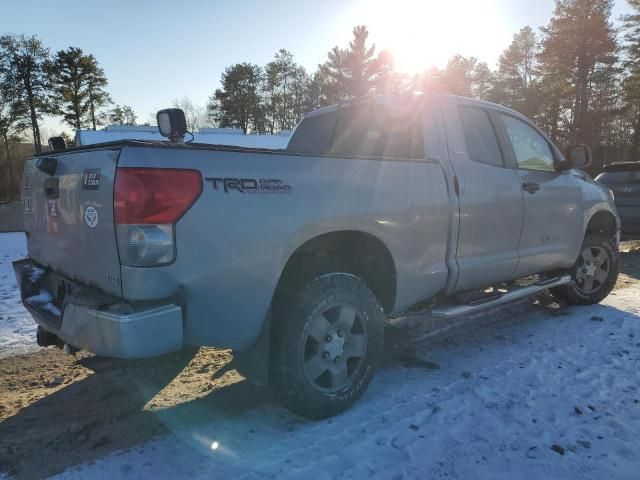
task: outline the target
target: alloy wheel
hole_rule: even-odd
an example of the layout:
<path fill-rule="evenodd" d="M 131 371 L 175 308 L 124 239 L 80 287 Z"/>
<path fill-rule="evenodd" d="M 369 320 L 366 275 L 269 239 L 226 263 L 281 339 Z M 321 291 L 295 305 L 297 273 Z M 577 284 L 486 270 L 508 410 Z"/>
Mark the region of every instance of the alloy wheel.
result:
<path fill-rule="evenodd" d="M 590 294 L 600 289 L 605 283 L 609 275 L 611 266 L 608 255 L 603 248 L 596 246 L 591 246 L 586 248 L 580 253 L 577 264 L 576 280 L 576 284 L 579 290 L 584 294 Z"/>
<path fill-rule="evenodd" d="M 313 387 L 323 392 L 340 390 L 350 383 L 358 371 L 367 352 L 367 335 L 366 324 L 361 314 L 353 305 L 346 303 L 338 303 L 330 306 L 312 319 L 307 330 L 304 345 L 304 373 L 307 380 Z"/>

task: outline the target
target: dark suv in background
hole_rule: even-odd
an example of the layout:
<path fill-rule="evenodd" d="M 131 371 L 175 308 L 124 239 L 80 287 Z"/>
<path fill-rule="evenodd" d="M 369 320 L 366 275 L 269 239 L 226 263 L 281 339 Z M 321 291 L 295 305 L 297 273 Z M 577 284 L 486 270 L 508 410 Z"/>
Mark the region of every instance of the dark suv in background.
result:
<path fill-rule="evenodd" d="M 622 225 L 622 234 L 627 235 L 640 235 L 640 162 L 622 162 L 610 164 L 604 167 L 603 172 L 595 179 L 600 183 L 605 185 L 613 191 L 618 214 L 620 216 Z"/>

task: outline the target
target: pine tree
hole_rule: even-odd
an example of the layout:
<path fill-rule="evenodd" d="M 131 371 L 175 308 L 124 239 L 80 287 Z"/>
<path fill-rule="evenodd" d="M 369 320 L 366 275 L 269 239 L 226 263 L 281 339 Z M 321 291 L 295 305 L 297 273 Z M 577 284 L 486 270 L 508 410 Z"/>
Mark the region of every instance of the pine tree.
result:
<path fill-rule="evenodd" d="M 472 97 L 473 94 L 472 89 L 473 85 L 474 71 L 477 61 L 476 57 L 465 57 L 459 54 L 457 54 L 450 58 L 442 76 L 445 87 L 450 94 Z"/>
<path fill-rule="evenodd" d="M 538 46 L 535 32 L 527 25 L 514 35 L 512 42 L 506 50 L 500 56 L 496 82 L 496 94 L 493 99 L 498 102 L 515 109 L 528 116 L 534 117 L 537 113 L 535 89 L 535 72 Z"/>
<path fill-rule="evenodd" d="M 88 112 L 87 93 L 84 87 L 86 74 L 86 66 L 82 49 L 70 47 L 66 50 L 58 51 L 52 60 L 48 67 L 52 88 L 56 99 L 55 112 L 63 117 L 64 121 L 74 129 L 81 129 L 85 123 L 85 118 Z"/>
<path fill-rule="evenodd" d="M 489 100 L 492 94 L 495 82 L 495 76 L 494 74 L 485 62 L 480 62 L 475 65 L 472 75 L 472 85 L 471 92 L 473 97 L 482 100 Z"/>
<path fill-rule="evenodd" d="M 430 92 L 443 93 L 448 91 L 447 87 L 445 84 L 443 71 L 434 66 L 433 66 L 424 71 L 416 80 L 415 90 L 422 92 Z"/>
<path fill-rule="evenodd" d="M 16 77 L 11 74 L 11 67 L 8 52 L 0 49 L 0 139 L 4 145 L 6 168 L 7 175 L 2 175 L 2 199 L 11 199 L 14 192 L 14 176 L 10 143 L 19 141 L 23 134 L 29 127 L 29 108 L 21 92 L 21 87 Z M 4 185 L 4 178 L 8 183 Z"/>
<path fill-rule="evenodd" d="M 11 81 L 20 87 L 20 94 L 28 106 L 30 123 L 34 145 L 37 153 L 41 152 L 42 148 L 38 122 L 41 118 L 43 113 L 47 113 L 51 110 L 50 97 L 50 86 L 46 66 L 49 60 L 49 51 L 36 36 L 28 37 L 24 35 L 15 36 L 5 35 L 0 38 L 0 47 L 8 57 Z"/>
<path fill-rule="evenodd" d="M 630 114 L 633 127 L 633 133 L 631 141 L 632 150 L 631 157 L 637 160 L 640 159 L 640 0 L 628 0 L 629 5 L 633 8 L 634 13 L 626 15 L 623 18 L 625 33 L 624 39 L 626 43 L 625 48 L 625 52 L 626 56 L 624 64 L 626 73 L 623 83 L 625 104 Z"/>
<path fill-rule="evenodd" d="M 93 55 L 88 55 L 86 61 L 89 66 L 88 70 L 86 87 L 88 95 L 89 117 L 93 131 L 97 129 L 97 125 L 100 117 L 98 110 L 112 103 L 111 97 L 106 90 L 108 83 L 104 70 L 100 67 L 97 61 Z"/>
<path fill-rule="evenodd" d="M 132 107 L 125 105 L 115 105 L 106 115 L 108 123 L 111 125 L 117 125 L 132 126 L 136 125 L 137 117 Z"/>
<path fill-rule="evenodd" d="M 240 63 L 226 68 L 221 77 L 222 88 L 216 89 L 209 102 L 208 108 L 209 116 L 221 127 L 241 128 L 245 134 L 250 131 L 264 132 L 266 126 L 264 111 L 261 105 L 261 86 L 263 79 L 263 70 L 257 65 L 246 63 Z"/>
<path fill-rule="evenodd" d="M 298 66 L 294 71 L 291 80 L 291 122 L 284 128 L 289 129 L 294 127 L 302 118 L 306 113 L 316 108 L 314 104 L 314 100 L 311 94 L 311 85 L 312 81 L 304 67 Z"/>
<path fill-rule="evenodd" d="M 323 71 L 332 85 L 330 102 L 334 103 L 352 98 L 365 96 L 381 90 L 386 81 L 386 77 L 390 69 L 388 55 L 375 55 L 376 45 L 367 46 L 368 31 L 365 26 L 358 26 L 353 29 L 353 39 L 349 42 L 349 49 L 341 49 L 336 46 L 328 54 L 328 59 L 322 67 Z"/>
<path fill-rule="evenodd" d="M 336 103 L 332 100 L 337 97 L 337 92 L 335 88 L 335 84 L 331 82 L 326 69 L 324 65 L 319 65 L 317 71 L 311 76 L 307 92 L 309 111 Z"/>
<path fill-rule="evenodd" d="M 96 129 L 96 110 L 110 101 L 109 97 L 104 88 L 107 84 L 107 80 L 93 55 L 86 55 L 80 48 L 70 47 L 65 50 L 58 51 L 50 63 L 48 67 L 52 89 L 56 99 L 55 106 L 55 113 L 61 115 L 66 123 L 73 128 L 79 129 L 89 125 Z"/>
<path fill-rule="evenodd" d="M 592 99 L 595 90 L 594 81 L 609 82 L 615 80 L 611 76 L 601 75 L 611 66 L 615 64 L 617 47 L 615 32 L 610 20 L 613 0 L 557 0 L 554 14 L 548 26 L 542 29 L 543 35 L 542 50 L 539 56 L 543 78 L 543 85 L 547 90 L 543 92 L 543 97 L 553 98 L 556 103 L 553 107 L 559 109 L 551 115 L 559 120 L 564 108 L 569 108 L 567 138 L 570 143 L 589 143 L 590 138 L 588 125 Z M 563 105 L 562 98 L 567 98 L 567 92 L 571 104 Z"/>
<path fill-rule="evenodd" d="M 266 65 L 264 69 L 264 79 L 265 107 L 268 114 L 268 119 L 269 129 L 271 133 L 281 129 L 288 129 L 293 127 L 295 121 L 292 109 L 294 100 L 292 90 L 297 87 L 292 85 L 296 78 L 296 73 L 299 67 L 295 62 L 292 54 L 285 49 L 280 49 L 275 55 L 274 60 Z"/>

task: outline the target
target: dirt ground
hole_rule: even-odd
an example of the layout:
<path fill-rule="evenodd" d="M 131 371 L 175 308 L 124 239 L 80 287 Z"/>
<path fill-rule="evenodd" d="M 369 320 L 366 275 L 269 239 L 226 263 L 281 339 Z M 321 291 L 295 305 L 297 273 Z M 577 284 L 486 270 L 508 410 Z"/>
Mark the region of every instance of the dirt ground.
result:
<path fill-rule="evenodd" d="M 213 349 L 187 350 L 155 359 L 131 362 L 98 358 L 82 352 L 75 358 L 54 347 L 50 347 L 31 354 L 12 357 L 0 361 L 0 471 L 21 478 L 43 478 L 62 471 L 71 466 L 144 443 L 157 435 L 170 432 L 167 425 L 187 426 L 210 421 L 222 411 L 230 415 L 241 415 L 243 411 L 271 401 L 268 389 L 249 384 L 233 368 L 230 351 Z M 401 363 L 405 366 L 430 369 L 439 367 L 411 356 L 410 340 L 415 334 L 408 329 L 388 328 L 386 336 L 386 366 Z M 621 272 L 616 288 L 623 288 L 640 280 L 640 240 L 626 240 L 621 245 L 620 268 Z"/>

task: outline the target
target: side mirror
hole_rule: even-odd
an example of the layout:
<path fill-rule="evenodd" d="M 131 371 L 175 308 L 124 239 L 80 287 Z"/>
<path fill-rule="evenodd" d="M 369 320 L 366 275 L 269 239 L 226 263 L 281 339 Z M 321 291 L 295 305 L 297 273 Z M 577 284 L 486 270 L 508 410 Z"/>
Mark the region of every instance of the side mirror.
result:
<path fill-rule="evenodd" d="M 587 167 L 591 165 L 592 161 L 592 157 L 590 148 L 586 145 L 574 145 L 567 147 L 566 151 L 567 167 L 569 168 L 582 169 Z"/>

